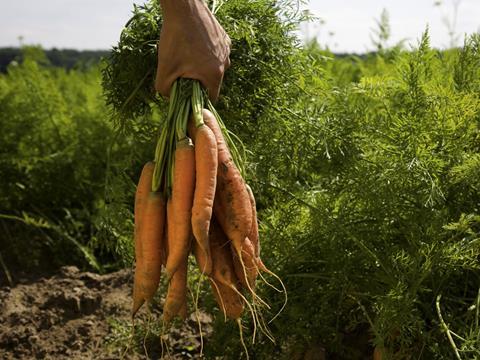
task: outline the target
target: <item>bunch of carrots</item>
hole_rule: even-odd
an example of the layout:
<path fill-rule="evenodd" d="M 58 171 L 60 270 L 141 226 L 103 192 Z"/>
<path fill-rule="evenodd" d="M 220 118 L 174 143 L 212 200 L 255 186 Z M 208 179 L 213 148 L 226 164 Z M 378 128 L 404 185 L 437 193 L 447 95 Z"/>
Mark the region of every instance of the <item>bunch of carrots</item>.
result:
<path fill-rule="evenodd" d="M 246 305 L 251 312 L 254 324 L 259 324 L 264 333 L 270 336 L 263 320 L 256 310 L 259 306 L 269 306 L 255 293 L 255 283 L 258 275 L 263 272 L 276 276 L 265 267 L 260 257 L 260 248 L 255 200 L 252 190 L 243 179 L 242 156 L 198 81 L 187 79 L 179 79 L 173 84 L 166 121 L 161 128 L 154 161 L 145 164 L 138 183 L 135 200 L 135 249 L 136 265 L 135 272 L 132 317 L 145 302 L 150 302 L 156 293 L 164 266 L 168 285 L 168 290 L 163 310 L 163 322 L 168 325 L 174 317 L 187 318 L 187 267 L 189 254 L 193 253 L 201 273 L 208 277 L 215 299 L 225 316 L 238 322 L 241 330 L 240 320 Z M 208 109 L 204 109 L 205 101 Z"/>

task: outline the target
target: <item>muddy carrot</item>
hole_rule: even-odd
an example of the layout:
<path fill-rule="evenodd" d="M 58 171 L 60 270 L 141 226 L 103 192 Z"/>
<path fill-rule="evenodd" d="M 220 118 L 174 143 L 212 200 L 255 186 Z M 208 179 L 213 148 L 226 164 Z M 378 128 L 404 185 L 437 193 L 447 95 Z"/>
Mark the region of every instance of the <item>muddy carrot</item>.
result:
<path fill-rule="evenodd" d="M 212 225 L 212 230 L 210 235 L 212 259 L 213 263 L 212 270 L 211 283 L 213 292 L 220 307 L 230 319 L 238 319 L 243 312 L 244 307 L 244 303 L 238 291 L 238 281 L 233 266 L 232 254 L 229 249 L 229 241 L 220 226 L 215 221 Z"/>
<path fill-rule="evenodd" d="M 233 161 L 230 152 L 215 118 L 209 110 L 203 110 L 204 120 L 207 125 L 214 132 L 217 143 L 218 158 L 217 187 L 214 204 L 214 212 L 224 232 L 232 242 L 234 248 L 237 254 L 241 256 L 243 244 L 251 229 L 252 219 L 252 209 L 249 198 L 248 192 L 240 172 Z"/>
<path fill-rule="evenodd" d="M 239 257 L 234 249 L 232 247 L 233 258 L 233 262 L 235 273 L 239 280 L 242 285 L 246 288 L 254 288 L 256 279 L 258 274 L 258 267 L 257 258 L 255 255 L 255 250 L 253 245 L 249 238 L 246 238 L 243 245 L 242 250 L 242 261 L 240 261 Z M 245 267 L 245 273 L 243 272 Z"/>

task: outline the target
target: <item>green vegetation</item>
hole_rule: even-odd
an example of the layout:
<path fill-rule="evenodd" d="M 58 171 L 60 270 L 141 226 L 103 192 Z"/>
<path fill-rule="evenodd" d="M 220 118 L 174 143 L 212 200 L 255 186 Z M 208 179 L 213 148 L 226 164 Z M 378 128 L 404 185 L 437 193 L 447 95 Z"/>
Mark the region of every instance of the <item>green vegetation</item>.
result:
<path fill-rule="evenodd" d="M 405 358 L 412 353 L 426 359 L 452 358 L 454 353 L 440 320 L 440 313 L 451 331 L 458 335 L 454 340 L 463 358 L 479 357 L 478 309 L 480 276 L 479 165 L 478 161 L 480 113 L 479 80 L 479 36 L 468 39 L 463 50 L 440 53 L 429 48 L 429 34 L 425 33 L 418 47 L 412 51 L 373 57 L 350 67 L 357 68 L 359 80 L 339 87 L 335 72 L 347 64 L 337 64 L 315 88 L 304 88 L 314 96 L 300 99 L 295 112 L 311 130 L 304 133 L 298 120 L 291 136 L 297 143 L 289 154 L 303 153 L 291 162 L 295 168 L 282 169 L 281 173 L 297 173 L 295 185 L 276 181 L 275 185 L 291 192 L 263 212 L 263 238 L 268 240 L 264 252 L 275 254 L 268 264 L 283 275 L 293 299 L 283 315 L 273 325 L 278 332 L 289 329 L 283 340 L 297 344 L 324 343 L 329 351 L 334 350 L 342 358 L 359 358 L 358 336 L 366 332 L 370 341 L 390 349 L 395 358 Z M 268 350 L 261 344 L 258 351 L 274 351 L 274 347 Z M 465 63 L 473 64 L 467 71 Z M 440 310 L 435 307 L 438 299 Z"/>
<path fill-rule="evenodd" d="M 49 269 L 71 262 L 101 270 L 131 261 L 131 243 L 130 238 L 132 219 L 130 210 L 134 187 L 134 179 L 141 166 L 137 160 L 145 156 L 142 151 L 148 152 L 144 139 L 124 136 L 115 133 L 109 119 L 110 111 L 103 101 L 100 83 L 100 69 L 96 67 L 81 71 L 69 71 L 51 66 L 42 51 L 36 48 L 25 48 L 21 65 L 15 62 L 9 66 L 7 75 L 0 75 L 0 163 L 2 174 L 0 181 L 0 221 L 3 235 L 0 240 L 2 274 L 17 270 Z M 116 223 L 125 230 L 121 232 L 111 227 L 112 219 L 118 219 Z"/>
<path fill-rule="evenodd" d="M 228 71 L 217 109 L 228 127 L 240 137 L 248 151 L 247 175 L 258 200 L 263 259 L 286 283 L 290 300 L 284 312 L 270 326 L 278 343 L 274 344 L 261 336 L 251 348 L 251 355 L 258 359 L 277 358 L 290 359 L 318 346 L 324 347 L 331 359 L 360 359 L 372 353 L 374 344 L 386 348 L 390 358 L 451 359 L 480 358 L 480 35 L 471 35 L 460 49 L 441 51 L 431 49 L 427 30 L 413 49 L 379 46 L 379 52 L 363 57 L 337 57 L 313 43 L 301 48 L 291 31 L 301 19 L 286 1 L 262 0 L 225 2 L 217 14 L 232 38 L 232 68 Z M 161 20 L 155 0 L 139 8 L 104 66 L 68 71 L 52 67 L 38 51 L 26 51 L 23 63 L 10 65 L 6 74 L 0 76 L 0 223 L 4 236 L 0 237 L 2 276 L 19 268 L 52 266 L 74 262 L 103 270 L 132 264 L 132 209 L 135 186 L 142 164 L 150 159 L 159 126 L 165 115 L 165 102 L 151 91 L 155 65 L 155 42 Z M 224 355 L 234 359 L 241 349 L 235 324 L 225 324 L 220 315 L 205 350 L 208 357 Z M 278 310 L 283 295 L 262 284 L 259 294 Z M 100 72 L 107 102 L 101 97 Z M 212 311 L 213 302 L 207 299 L 204 304 Z"/>

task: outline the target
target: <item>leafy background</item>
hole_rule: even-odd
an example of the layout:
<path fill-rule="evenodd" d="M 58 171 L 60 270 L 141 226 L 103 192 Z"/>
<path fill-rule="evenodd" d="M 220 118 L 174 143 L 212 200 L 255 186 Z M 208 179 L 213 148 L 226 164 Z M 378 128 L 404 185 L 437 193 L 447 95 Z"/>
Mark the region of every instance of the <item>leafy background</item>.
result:
<path fill-rule="evenodd" d="M 295 2 L 268 0 L 228 0 L 216 13 L 232 39 L 232 68 L 228 71 L 217 107 L 228 127 L 240 137 L 248 151 L 248 180 L 257 196 L 263 259 L 284 281 L 289 293 L 288 306 L 270 326 L 277 343 L 260 336 L 250 353 L 256 358 L 294 358 L 314 349 L 325 348 L 330 359 L 360 359 L 371 356 L 374 345 L 385 347 L 389 358 L 447 359 L 480 357 L 480 130 L 480 35 L 467 36 L 462 47 L 441 51 L 430 48 L 428 28 L 415 46 L 384 47 L 386 33 L 379 27 L 376 52 L 359 56 L 336 56 L 315 42 L 301 45 L 292 30 L 309 15 L 297 12 Z M 52 269 L 68 263 L 103 272 L 132 265 L 132 207 L 136 181 L 143 163 L 150 158 L 166 104 L 151 89 L 155 68 L 156 40 L 161 22 L 156 0 L 135 8 L 119 42 L 101 63 L 85 61 L 67 70 L 54 65 L 41 49 L 28 47 L 0 75 L 0 223 L 0 259 L 2 282 L 9 283 L 20 272 Z M 208 357 L 221 356 L 234 359 L 241 350 L 236 327 L 219 316 L 205 350 Z M 260 285 L 260 294 L 274 307 L 267 320 L 281 307 L 284 296 L 266 285 Z M 202 306 L 218 314 L 206 292 Z"/>

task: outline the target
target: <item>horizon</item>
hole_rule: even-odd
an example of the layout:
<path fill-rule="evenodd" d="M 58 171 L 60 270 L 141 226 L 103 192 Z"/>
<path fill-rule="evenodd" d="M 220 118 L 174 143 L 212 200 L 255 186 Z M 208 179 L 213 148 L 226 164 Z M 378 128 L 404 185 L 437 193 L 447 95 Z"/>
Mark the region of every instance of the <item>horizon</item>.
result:
<path fill-rule="evenodd" d="M 420 1 L 406 0 L 401 4 L 393 0 L 372 0 L 360 7 L 354 6 L 355 0 L 340 0 L 335 3 L 316 0 L 310 0 L 303 10 L 308 9 L 317 19 L 300 27 L 299 36 L 304 41 L 316 38 L 319 44 L 335 53 L 352 53 L 363 54 L 374 50 L 371 37 L 383 10 L 387 10 L 391 32 L 391 37 L 387 44 L 392 46 L 403 40 L 408 44 L 415 44 L 428 25 L 432 47 L 443 49 L 463 43 L 464 34 L 471 34 L 480 31 L 480 5 L 480 1 L 472 0 L 458 0 L 444 1 L 426 0 Z M 108 50 L 117 43 L 121 30 L 131 15 L 133 4 L 141 4 L 145 1 L 131 0 L 105 0 L 99 3 L 92 0 L 86 0 L 81 3 L 74 0 L 50 0 L 45 3 L 40 3 L 29 0 L 19 0 L 4 5 L 4 10 L 0 15 L 1 30 L 0 35 L 0 48 L 36 45 L 46 49 L 89 51 L 101 51 Z M 456 38 L 449 37 L 447 21 Z M 456 20 L 454 14 L 454 3 L 458 4 Z M 12 14 L 24 14 L 19 17 Z M 415 13 L 410 12 L 415 6 Z"/>

